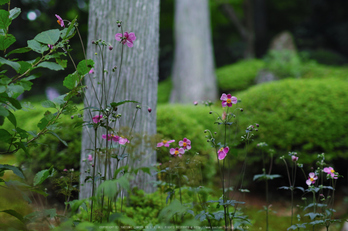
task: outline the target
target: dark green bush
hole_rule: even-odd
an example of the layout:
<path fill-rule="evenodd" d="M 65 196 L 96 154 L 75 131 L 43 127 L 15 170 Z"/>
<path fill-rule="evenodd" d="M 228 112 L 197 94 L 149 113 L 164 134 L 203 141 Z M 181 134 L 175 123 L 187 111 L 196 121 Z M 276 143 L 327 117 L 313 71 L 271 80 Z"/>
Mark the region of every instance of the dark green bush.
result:
<path fill-rule="evenodd" d="M 348 113 L 348 82 L 336 79 L 314 80 L 297 80 L 289 79 L 255 86 L 246 91 L 239 94 L 238 96 L 242 101 L 241 105 L 244 109 L 244 116 L 240 116 L 240 122 L 242 129 L 253 123 L 259 123 L 260 127 L 255 140 L 254 144 L 263 141 L 267 143 L 276 150 L 278 154 L 283 155 L 290 151 L 297 151 L 302 154 L 300 157 L 301 162 L 310 162 L 316 160 L 316 154 L 324 152 L 328 160 L 345 156 L 348 148 L 348 138 L 345 134 L 345 130 L 348 125 L 348 121 L 346 117 Z"/>
<path fill-rule="evenodd" d="M 223 91 L 239 91 L 244 90 L 253 85 L 254 85 L 254 80 L 259 70 L 263 68 L 265 64 L 263 60 L 254 59 L 250 60 L 243 60 L 233 64 L 216 69 L 216 73 L 219 89 Z"/>
<path fill-rule="evenodd" d="M 348 63 L 348 59 L 342 55 L 334 51 L 325 49 L 320 49 L 316 50 L 306 51 L 307 55 L 308 53 L 308 58 L 312 59 L 321 64 L 330 65 L 343 65 Z"/>

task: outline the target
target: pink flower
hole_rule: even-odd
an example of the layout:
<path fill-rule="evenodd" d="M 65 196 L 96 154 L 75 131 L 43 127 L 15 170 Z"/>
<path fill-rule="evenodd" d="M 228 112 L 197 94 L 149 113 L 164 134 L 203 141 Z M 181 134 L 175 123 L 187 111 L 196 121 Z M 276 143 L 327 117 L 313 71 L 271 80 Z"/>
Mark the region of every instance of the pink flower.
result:
<path fill-rule="evenodd" d="M 309 177 L 306 181 L 306 183 L 309 187 L 312 183 L 313 185 L 315 182 L 318 178 L 315 174 L 316 173 L 313 172 L 309 173 Z"/>
<path fill-rule="evenodd" d="M 57 22 L 61 27 L 65 27 L 63 19 L 58 15 L 56 13 L 55 15 L 57 18 L 58 19 Z"/>
<path fill-rule="evenodd" d="M 293 162 L 296 162 L 298 159 L 298 157 L 294 155 L 291 156 Z"/>
<path fill-rule="evenodd" d="M 94 116 L 92 119 L 94 123 L 99 123 L 100 121 L 103 117 L 102 115 L 96 115 L 98 116 Z"/>
<path fill-rule="evenodd" d="M 69 170 L 65 169 L 63 171 L 67 172 Z"/>
<path fill-rule="evenodd" d="M 88 155 L 88 158 L 87 158 L 90 163 L 91 161 L 92 163 L 93 159 L 92 155 Z"/>
<path fill-rule="evenodd" d="M 337 173 L 336 175 L 334 169 L 331 167 L 325 167 L 323 170 L 323 172 L 328 173 L 326 174 L 330 175 L 331 178 L 335 179 L 339 178 L 338 177 Z"/>
<path fill-rule="evenodd" d="M 161 140 L 163 141 L 159 143 L 158 142 L 157 147 L 162 147 L 163 146 L 168 147 L 171 145 L 169 144 L 175 142 L 175 140 L 171 140 L 167 141 L 168 140 Z"/>
<path fill-rule="evenodd" d="M 231 94 L 225 95 L 227 94 L 223 93 L 220 99 L 221 101 L 222 99 L 222 107 L 227 107 L 225 106 L 232 107 L 232 104 L 236 104 L 237 102 L 237 98 L 235 96 L 231 96 Z"/>
<path fill-rule="evenodd" d="M 188 150 L 192 149 L 191 148 L 191 141 L 189 139 L 185 138 L 181 141 L 179 141 L 179 146 L 183 147 L 183 149 Z"/>
<path fill-rule="evenodd" d="M 121 34 L 123 33 L 118 33 L 115 35 L 115 39 L 118 41 L 119 41 L 123 44 L 127 44 L 128 47 L 133 47 L 133 41 L 136 40 L 136 37 L 134 33 L 133 32 L 127 33 L 129 32 L 124 32 L 124 35 Z"/>
<path fill-rule="evenodd" d="M 224 148 L 220 148 L 218 152 L 217 151 L 218 155 L 218 159 L 220 160 L 223 160 L 226 156 L 227 152 L 228 154 L 229 148 L 230 147 L 226 147 Z"/>
<path fill-rule="evenodd" d="M 120 144 L 123 145 L 126 143 L 129 143 L 129 140 L 121 136 L 118 136 L 113 134 L 109 134 L 108 136 L 108 140 L 111 140 Z M 106 139 L 106 134 L 103 134 L 102 137 L 104 139 Z"/>
<path fill-rule="evenodd" d="M 48 44 L 49 49 L 53 49 L 53 45 Z"/>
<path fill-rule="evenodd" d="M 196 106 L 199 104 L 197 103 L 199 102 L 195 101 L 192 103 Z"/>
<path fill-rule="evenodd" d="M 174 148 L 176 149 L 172 148 L 170 150 L 170 154 L 172 155 L 181 157 L 181 155 L 185 153 L 185 150 L 182 148 Z"/>
<path fill-rule="evenodd" d="M 89 74 L 94 74 L 94 69 L 92 67 L 91 70 L 90 69 Z"/>

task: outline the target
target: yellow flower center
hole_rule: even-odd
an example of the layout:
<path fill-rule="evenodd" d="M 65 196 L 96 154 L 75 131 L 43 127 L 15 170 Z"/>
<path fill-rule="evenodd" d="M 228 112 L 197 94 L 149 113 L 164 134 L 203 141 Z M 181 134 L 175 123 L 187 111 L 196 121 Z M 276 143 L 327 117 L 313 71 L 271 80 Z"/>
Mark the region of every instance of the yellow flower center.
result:
<path fill-rule="evenodd" d="M 168 142 L 165 140 L 163 140 L 163 144 L 166 144 Z"/>
<path fill-rule="evenodd" d="M 335 172 L 333 168 L 331 171 L 333 174 Z"/>
<path fill-rule="evenodd" d="M 223 148 L 221 148 L 220 147 L 219 152 L 223 151 Z"/>
<path fill-rule="evenodd" d="M 185 142 L 183 142 L 183 146 L 186 147 L 187 145 L 187 143 Z"/>
<path fill-rule="evenodd" d="M 310 181 L 313 182 L 315 180 L 312 178 L 310 178 Z"/>
<path fill-rule="evenodd" d="M 174 155 L 178 155 L 179 151 L 177 149 L 174 154 Z"/>
<path fill-rule="evenodd" d="M 231 103 L 231 99 L 229 97 L 226 101 L 227 103 Z"/>

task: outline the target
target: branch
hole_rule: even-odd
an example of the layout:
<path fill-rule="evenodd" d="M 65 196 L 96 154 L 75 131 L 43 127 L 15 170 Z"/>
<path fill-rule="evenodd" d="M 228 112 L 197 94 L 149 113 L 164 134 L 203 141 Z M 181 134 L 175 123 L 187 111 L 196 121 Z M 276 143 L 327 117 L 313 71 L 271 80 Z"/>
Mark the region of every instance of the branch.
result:
<path fill-rule="evenodd" d="M 222 3 L 219 8 L 225 15 L 237 28 L 237 29 L 241 36 L 244 40 L 247 39 L 248 35 L 248 33 L 246 29 L 241 22 L 241 21 L 237 16 L 236 12 L 234 10 L 233 6 L 227 3 Z"/>

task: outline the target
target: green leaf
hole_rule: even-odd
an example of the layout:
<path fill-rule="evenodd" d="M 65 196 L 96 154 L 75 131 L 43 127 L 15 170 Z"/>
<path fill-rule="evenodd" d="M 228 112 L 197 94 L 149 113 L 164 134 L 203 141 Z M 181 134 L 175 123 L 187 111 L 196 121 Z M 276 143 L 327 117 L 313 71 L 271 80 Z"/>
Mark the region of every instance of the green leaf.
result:
<path fill-rule="evenodd" d="M 9 13 L 9 18 L 12 20 L 16 18 L 20 15 L 21 11 L 21 9 L 16 7 L 12 9 L 11 9 Z"/>
<path fill-rule="evenodd" d="M 75 87 L 77 86 L 77 85 L 80 81 L 80 79 L 77 73 L 77 72 L 72 73 L 74 74 L 70 74 L 66 77 L 65 78 L 63 82 L 63 85 L 69 89 L 71 90 Z"/>
<path fill-rule="evenodd" d="M 42 32 L 33 39 L 41 43 L 46 44 L 54 45 L 59 39 L 60 35 L 60 30 L 58 29 L 54 29 L 50 30 Z"/>
<path fill-rule="evenodd" d="M 13 96 L 12 100 L 13 99 L 17 97 L 24 92 L 24 88 L 20 85 L 16 85 L 12 84 L 8 86 L 8 90 L 12 93 L 13 93 L 12 98 Z M 10 101 L 10 97 L 8 100 Z"/>
<path fill-rule="evenodd" d="M 15 217 L 23 223 L 24 221 L 23 216 L 14 210 L 4 210 L 0 211 L 0 212 L 4 212 Z"/>
<path fill-rule="evenodd" d="M 17 109 L 21 109 L 22 108 L 21 104 L 18 100 L 14 98 L 8 97 L 7 99 L 12 105 L 13 106 Z M 21 90 L 20 88 L 19 90 Z"/>
<path fill-rule="evenodd" d="M 1 127 L 4 123 L 5 117 L 4 116 L 0 116 L 0 125 Z"/>
<path fill-rule="evenodd" d="M 48 169 L 44 170 L 41 171 L 36 174 L 33 181 L 33 185 L 35 186 L 39 185 L 44 182 L 47 178 L 52 177 L 55 171 L 54 172 L 53 166 Z"/>
<path fill-rule="evenodd" d="M 9 66 L 10 66 L 18 73 L 20 69 L 20 65 L 16 62 L 10 61 L 1 57 L 0 58 L 0 64 L 3 63 L 1 64 L 5 64 Z"/>
<path fill-rule="evenodd" d="M 56 62 L 61 66 L 64 68 L 68 67 L 67 66 L 67 60 L 60 59 L 56 58 Z"/>
<path fill-rule="evenodd" d="M 11 23 L 11 19 L 9 17 L 10 13 L 8 11 L 4 10 L 1 9 L 0 12 L 0 29 L 8 30 L 7 29 L 8 27 Z"/>
<path fill-rule="evenodd" d="M 5 164 L 5 165 L 0 164 L 0 169 L 9 170 L 10 170 L 15 174 L 20 177 L 20 178 L 25 179 L 25 178 L 21 169 L 17 167 L 10 165 Z"/>
<path fill-rule="evenodd" d="M 84 60 L 80 61 L 78 65 L 77 66 L 77 71 L 79 75 L 83 76 L 87 74 L 91 69 L 94 65 L 94 61 L 90 59 L 86 60 Z"/>
<path fill-rule="evenodd" d="M 7 117 L 9 114 L 9 112 L 4 106 L 0 105 L 0 116 L 2 116 Z"/>
<path fill-rule="evenodd" d="M 48 100 L 44 101 L 40 104 L 45 108 L 56 108 L 55 102 L 54 104 L 52 101 Z"/>
<path fill-rule="evenodd" d="M 52 100 L 53 102 L 59 105 L 61 105 L 65 103 L 64 98 L 66 95 L 60 95 L 60 96 L 55 98 L 55 99 Z"/>
<path fill-rule="evenodd" d="M 19 74 L 21 74 L 25 73 L 28 69 L 32 68 L 32 64 L 29 63 L 25 61 L 19 61 L 18 64 L 19 62 L 20 66 Z"/>
<path fill-rule="evenodd" d="M 46 45 L 44 45 L 40 43 L 35 40 L 28 40 L 27 43 L 29 48 L 38 53 L 42 54 L 50 48 Z"/>
<path fill-rule="evenodd" d="M 4 129 L 0 129 L 0 141 L 9 142 L 10 142 L 10 141 L 12 138 L 11 134 L 6 130 Z"/>
<path fill-rule="evenodd" d="M 38 67 L 48 68 L 48 69 L 56 71 L 60 70 L 64 70 L 64 68 L 60 65 L 56 63 L 50 62 L 43 62 L 39 64 Z"/>
<path fill-rule="evenodd" d="M 2 85 L 0 85 L 0 93 L 2 93 L 6 91 L 6 86 Z"/>
<path fill-rule="evenodd" d="M 0 5 L 2 5 L 6 4 L 11 0 L 0 0 Z"/>
<path fill-rule="evenodd" d="M 49 122 L 46 118 L 42 118 L 37 125 L 40 130 L 41 130 L 45 129 L 47 125 Z"/>
<path fill-rule="evenodd" d="M 61 38 L 64 39 L 68 39 L 72 38 L 75 34 L 76 32 L 74 28 L 73 29 L 69 31 L 69 30 L 70 29 L 66 28 L 62 30 L 61 33 Z"/>
<path fill-rule="evenodd" d="M 111 107 L 115 107 L 129 102 L 134 103 L 139 103 L 139 102 L 132 100 L 123 100 L 125 101 L 115 102 L 110 103 Z"/>
<path fill-rule="evenodd" d="M 10 54 L 14 54 L 25 53 L 31 51 L 31 48 L 27 47 L 25 47 L 16 49 L 13 50 L 8 53 L 7 53 L 6 57 L 10 55 Z"/>
<path fill-rule="evenodd" d="M 8 35 L 0 35 L 0 50 L 4 50 L 11 46 L 16 40 L 14 36 L 10 34 L 6 34 Z"/>
<path fill-rule="evenodd" d="M 51 131 L 49 131 L 46 133 L 54 135 L 56 137 L 66 146 L 68 146 L 66 142 L 60 138 L 57 134 Z"/>
<path fill-rule="evenodd" d="M 16 127 L 16 132 L 19 134 L 22 139 L 28 138 L 28 132 L 27 131 L 23 129 L 18 127 L 17 129 Z"/>
<path fill-rule="evenodd" d="M 7 117 L 10 122 L 15 126 L 13 127 L 17 127 L 16 118 L 12 112 L 11 111 L 7 111 L 9 112 L 9 115 Z"/>

